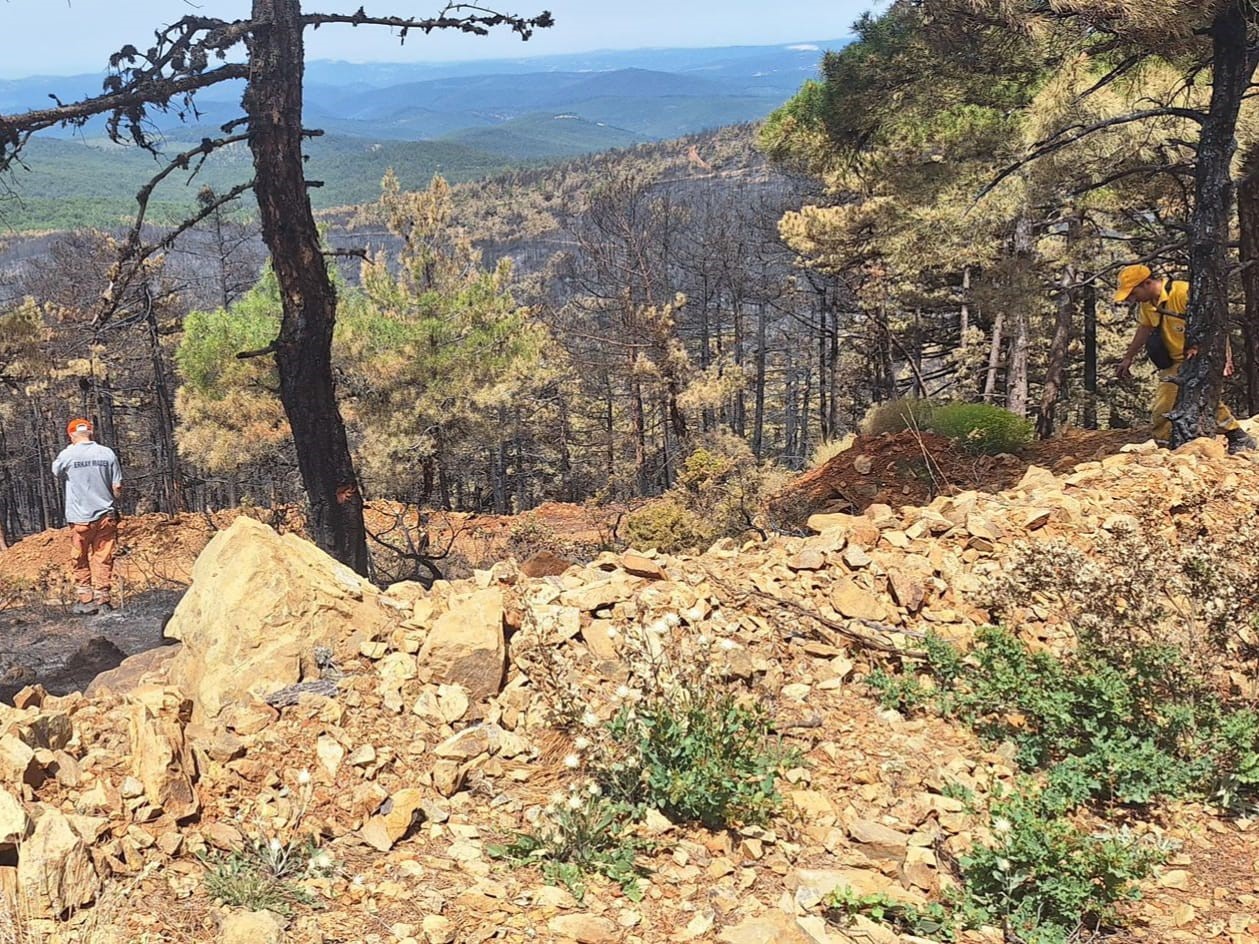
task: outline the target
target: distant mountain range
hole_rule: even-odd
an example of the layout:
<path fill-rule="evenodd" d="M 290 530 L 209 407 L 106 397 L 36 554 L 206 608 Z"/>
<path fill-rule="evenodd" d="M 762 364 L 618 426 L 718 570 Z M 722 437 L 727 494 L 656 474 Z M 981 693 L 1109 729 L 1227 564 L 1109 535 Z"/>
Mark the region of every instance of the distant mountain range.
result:
<path fill-rule="evenodd" d="M 305 121 L 326 133 L 310 145 L 309 176 L 326 180 L 326 188 L 314 195 L 317 205 L 339 205 L 374 191 L 385 166 L 394 166 L 405 185 L 438 171 L 455 180 L 492 173 L 517 163 L 544 161 L 664 139 L 763 118 L 790 97 L 806 79 L 815 76 L 824 50 L 843 48 L 847 39 L 785 45 L 691 49 L 650 49 L 455 63 L 395 64 L 313 61 L 306 71 Z M 46 215 L 33 201 L 79 200 L 125 213 L 136 182 L 152 171 L 152 160 L 142 153 L 125 153 L 103 142 L 103 121 L 45 133 L 31 174 L 19 173 L 13 183 L 28 205 L 17 214 L 0 202 L 0 227 L 36 225 Z M 241 83 L 223 84 L 198 93 L 197 114 L 184 123 L 175 112 L 155 115 L 154 123 L 173 146 L 214 134 L 220 125 L 240 115 Z M 48 106 L 51 95 L 67 102 L 100 90 L 103 74 L 0 80 L 0 115 Z M 203 176 L 215 185 L 237 157 L 214 160 Z M 191 193 L 167 197 L 174 204 L 191 203 Z"/>

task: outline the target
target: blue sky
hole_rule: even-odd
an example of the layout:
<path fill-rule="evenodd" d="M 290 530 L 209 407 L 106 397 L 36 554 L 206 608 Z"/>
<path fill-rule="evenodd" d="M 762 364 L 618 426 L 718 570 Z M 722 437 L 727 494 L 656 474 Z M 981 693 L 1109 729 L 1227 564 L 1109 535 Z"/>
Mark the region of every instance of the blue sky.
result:
<path fill-rule="evenodd" d="M 529 16 L 548 8 L 556 17 L 556 26 L 523 43 L 506 34 L 484 38 L 449 33 L 411 36 L 403 47 L 382 28 L 327 26 L 306 35 L 310 58 L 373 61 L 461 60 L 533 56 L 614 48 L 723 46 L 775 44 L 844 37 L 860 13 L 878 4 L 878 0 L 569 0 L 510 0 L 502 10 Z M 127 42 L 141 47 L 155 28 L 191 14 L 233 19 L 247 15 L 249 0 L 6 0 L 0 4 L 0 77 L 99 72 L 111 53 Z M 440 11 L 444 0 L 364 0 L 368 14 L 430 16 Z M 304 0 L 307 11 L 353 12 L 362 0 Z"/>

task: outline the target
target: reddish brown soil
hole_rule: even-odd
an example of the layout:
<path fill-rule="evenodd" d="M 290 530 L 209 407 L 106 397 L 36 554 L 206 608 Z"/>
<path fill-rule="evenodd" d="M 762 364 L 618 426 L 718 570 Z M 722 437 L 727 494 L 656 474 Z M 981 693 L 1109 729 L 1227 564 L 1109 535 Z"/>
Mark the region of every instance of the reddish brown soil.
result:
<path fill-rule="evenodd" d="M 951 440 L 935 434 L 911 431 L 857 439 L 853 446 L 822 465 L 801 475 L 786 492 L 782 500 L 805 512 L 859 512 L 876 503 L 898 506 L 927 504 L 936 496 L 971 489 L 994 492 L 1015 486 L 1032 464 L 1060 473 L 1080 463 L 1117 453 L 1123 445 L 1148 439 L 1148 430 L 1069 431 L 1059 436 L 1029 445 L 1020 455 L 976 456 L 962 451 Z"/>

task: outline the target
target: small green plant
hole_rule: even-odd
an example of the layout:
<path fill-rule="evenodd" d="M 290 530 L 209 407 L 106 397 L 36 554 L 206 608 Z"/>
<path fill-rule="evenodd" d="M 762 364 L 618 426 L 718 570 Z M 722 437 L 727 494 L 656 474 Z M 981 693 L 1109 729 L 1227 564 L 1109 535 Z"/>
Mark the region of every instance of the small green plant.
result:
<path fill-rule="evenodd" d="M 205 886 L 209 896 L 230 906 L 256 910 L 268 910 L 284 915 L 290 915 L 295 904 L 311 905 L 313 897 L 297 883 L 303 879 L 329 874 L 333 866 L 331 856 L 320 851 L 313 839 L 287 842 L 273 839 L 268 841 L 251 840 L 240 850 L 227 853 L 210 852 L 200 857 L 206 869 Z"/>
<path fill-rule="evenodd" d="M 743 705 L 732 692 L 704 686 L 693 690 L 676 689 L 621 709 L 608 725 L 613 751 L 593 768 L 594 776 L 610 793 L 633 805 L 656 808 L 676 822 L 697 822 L 711 829 L 764 822 L 782 803 L 776 788 L 776 776 L 787 756 L 773 738 L 768 714 L 759 704 Z"/>
<path fill-rule="evenodd" d="M 1138 897 L 1138 882 L 1149 875 L 1154 867 L 1165 859 L 1168 849 L 1123 831 L 1100 834 L 1084 833 L 1035 788 L 1025 783 L 1022 793 L 998 800 L 990 807 L 992 843 L 978 846 L 960 861 L 964 886 L 956 906 L 968 925 L 993 924 L 1001 926 L 1013 939 L 1031 944 L 1063 944 L 1077 940 L 1082 928 L 1096 929 L 1111 926 L 1118 920 L 1116 904 Z"/>
<path fill-rule="evenodd" d="M 638 855 L 650 848 L 648 843 L 632 833 L 632 810 L 605 798 L 594 788 L 574 788 L 567 798 L 557 795 L 540 817 L 536 831 L 518 834 L 511 843 L 488 847 L 489 854 L 518 866 L 539 865 L 546 881 L 566 887 L 579 902 L 586 894 L 586 876 L 591 873 L 600 874 L 617 883 L 630 900 L 637 901 L 643 896 L 640 879 L 646 872 L 634 863 Z"/>
<path fill-rule="evenodd" d="M 930 429 L 957 442 L 967 452 L 982 455 L 994 455 L 1004 453 L 1016 453 L 1031 441 L 1034 428 L 1029 420 L 994 405 L 981 403 L 955 403 L 936 408 L 930 415 Z"/>
<path fill-rule="evenodd" d="M 782 803 L 776 787 L 779 770 L 798 763 L 797 752 L 785 750 L 774 733 L 768 708 L 733 691 L 722 677 L 722 661 L 741 647 L 730 637 L 715 639 L 689 630 L 675 611 L 611 632 L 625 668 L 624 682 L 613 691 L 604 686 L 584 687 L 573 679 L 584 675 L 558 657 L 543 631 L 527 624 L 520 631 L 519 661 L 551 707 L 553 717 L 573 734 L 572 751 L 563 762 L 579 778 L 566 799 L 560 795 L 513 843 L 495 848 L 495 854 L 518 863 L 537 863 L 551 881 L 569 886 L 578 897 L 584 890 L 584 876 L 597 872 L 622 883 L 629 893 L 637 893 L 638 820 L 654 809 L 673 820 L 718 828 L 765 822 Z"/>
<path fill-rule="evenodd" d="M 909 429 L 930 429 L 931 418 L 936 407 L 931 401 L 914 397 L 902 397 L 872 405 L 863 420 L 861 428 L 864 435 L 871 436 L 899 432 Z"/>
<path fill-rule="evenodd" d="M 944 942 L 954 941 L 956 936 L 955 918 L 951 910 L 943 904 L 933 903 L 920 907 L 893 899 L 884 894 L 859 895 L 851 887 L 843 886 L 834 891 L 825 901 L 827 919 L 838 924 L 846 924 L 859 915 L 889 926 L 899 933 L 908 934 Z"/>

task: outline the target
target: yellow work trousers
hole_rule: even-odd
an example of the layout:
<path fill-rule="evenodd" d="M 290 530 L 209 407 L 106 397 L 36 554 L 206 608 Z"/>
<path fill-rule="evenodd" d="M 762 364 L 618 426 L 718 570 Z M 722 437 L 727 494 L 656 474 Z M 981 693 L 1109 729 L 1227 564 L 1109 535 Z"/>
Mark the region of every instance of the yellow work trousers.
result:
<path fill-rule="evenodd" d="M 1166 415 L 1174 408 L 1180 387 L 1174 380 L 1181 367 L 1181 363 L 1177 363 L 1170 368 L 1160 373 L 1161 381 L 1157 389 L 1151 411 L 1152 417 L 1153 436 L 1156 440 L 1165 441 L 1169 440 L 1171 435 L 1171 422 Z M 1217 408 L 1216 419 L 1218 432 L 1223 433 L 1240 428 L 1239 424 L 1227 406 L 1222 401 Z"/>

